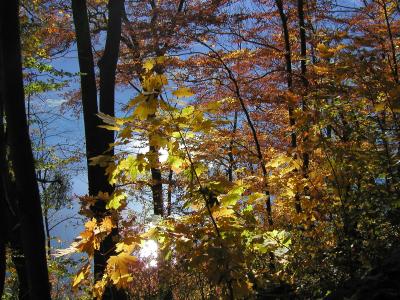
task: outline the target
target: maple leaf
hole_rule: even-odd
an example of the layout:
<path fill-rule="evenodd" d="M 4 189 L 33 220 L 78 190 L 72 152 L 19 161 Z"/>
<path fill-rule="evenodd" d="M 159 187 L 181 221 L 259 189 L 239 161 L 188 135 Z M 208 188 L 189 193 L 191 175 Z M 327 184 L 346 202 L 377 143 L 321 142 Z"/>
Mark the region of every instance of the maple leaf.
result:
<path fill-rule="evenodd" d="M 110 198 L 106 206 L 107 209 L 111 209 L 115 210 L 119 209 L 122 205 L 124 200 L 126 200 L 127 196 L 126 194 L 121 191 L 118 190 L 114 192 Z"/>
<path fill-rule="evenodd" d="M 172 92 L 172 94 L 176 96 L 177 98 L 186 97 L 190 97 L 194 95 L 194 94 L 189 88 L 185 87 L 182 87 Z"/>
<path fill-rule="evenodd" d="M 88 264 L 84 265 L 78 272 L 75 276 L 73 280 L 73 282 L 72 287 L 75 288 L 86 278 L 87 278 L 90 273 L 91 266 L 88 262 Z"/>
<path fill-rule="evenodd" d="M 136 264 L 137 258 L 126 253 L 123 252 L 115 256 L 112 256 L 108 259 L 107 264 L 107 271 L 113 284 L 119 287 L 123 287 L 133 280 L 133 278 L 130 273 L 129 270 L 130 267 Z"/>

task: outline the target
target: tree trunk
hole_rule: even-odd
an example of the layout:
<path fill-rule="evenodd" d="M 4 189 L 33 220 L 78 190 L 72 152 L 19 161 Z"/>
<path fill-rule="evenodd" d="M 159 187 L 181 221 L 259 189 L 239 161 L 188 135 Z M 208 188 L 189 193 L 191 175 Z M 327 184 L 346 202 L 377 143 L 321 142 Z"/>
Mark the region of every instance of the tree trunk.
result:
<path fill-rule="evenodd" d="M 289 92 L 292 92 L 293 88 L 293 77 L 292 66 L 291 49 L 289 32 L 288 27 L 287 16 L 284 11 L 282 0 L 276 0 L 275 2 L 280 16 L 284 40 L 285 50 L 286 79 L 287 87 Z M 291 127 L 295 126 L 296 122 L 294 116 L 294 109 L 293 104 L 289 102 L 288 105 L 289 123 Z M 294 205 L 297 213 L 299 213 L 302 211 L 300 199 L 300 195 L 297 190 L 296 192 L 294 201 Z M 290 147 L 294 152 L 297 147 L 297 136 L 294 130 L 291 133 L 291 140 Z M 294 153 L 294 157 L 296 160 L 297 155 Z M 297 170 L 294 171 L 297 172 Z"/>
<path fill-rule="evenodd" d="M 306 62 L 307 49 L 306 32 L 305 25 L 304 4 L 304 0 L 298 0 L 298 8 L 297 6 L 298 12 L 299 25 L 300 47 L 300 52 L 301 60 L 300 64 L 301 72 L 301 79 L 304 91 L 303 90 L 302 103 L 302 107 L 303 113 L 307 114 L 307 110 L 308 112 L 307 103 L 305 97 L 307 91 L 308 85 L 308 81 L 306 77 L 306 69 L 307 71 Z M 309 153 L 304 149 L 302 155 L 303 163 L 303 167 L 302 165 L 304 179 L 308 177 L 309 163 Z M 308 195 L 308 188 L 305 188 L 304 193 Z M 303 138 L 303 142 L 307 142 L 307 138 Z M 308 118 L 307 115 L 304 117 Z M 308 122 L 305 124 L 308 125 Z"/>
<path fill-rule="evenodd" d="M 152 180 L 151 187 L 153 199 L 154 211 L 154 215 L 164 217 L 163 200 L 162 177 L 159 160 L 159 152 L 158 147 L 150 146 L 150 153 L 152 157 L 152 161 L 151 174 Z"/>
<path fill-rule="evenodd" d="M 172 193 L 174 188 L 173 177 L 173 170 L 171 169 L 169 170 L 168 181 L 167 199 L 167 216 L 170 216 L 172 212 Z"/>
<path fill-rule="evenodd" d="M 7 144 L 5 130 L 5 124 L 3 123 L 4 113 L 2 103 L 0 100 L 0 170 L 3 172 L 0 175 L 0 200 L 1 230 L 0 237 L 1 243 L 0 272 L 0 297 L 4 290 L 4 286 L 6 266 L 6 261 L 5 252 L 7 243 L 10 243 L 11 256 L 16 269 L 19 283 L 18 290 L 18 299 L 23 300 L 28 298 L 29 291 L 26 274 L 25 259 L 23 255 L 19 220 L 17 214 L 17 205 L 15 184 L 10 179 L 6 158 L 6 152 Z M 0 99 L 1 99 L 4 90 L 2 85 L 0 88 Z M 2 78 L 0 78 L 0 82 L 3 83 Z M 2 58 L 0 53 L 0 63 Z M 0 70 L 2 70 L 2 66 L 1 64 Z M 0 76 L 3 74 L 0 71 Z"/>
<path fill-rule="evenodd" d="M 100 71 L 100 112 L 115 117 L 115 81 L 121 35 L 122 17 L 124 6 L 124 0 L 110 0 L 108 4 L 109 15 L 106 41 L 104 53 L 98 64 Z M 95 261 L 99 262 L 97 272 L 102 274 L 107 261 L 110 256 L 115 254 L 114 250 L 118 237 L 118 228 L 114 228 L 110 234 L 104 239 L 100 246 L 100 253 L 95 254 Z M 108 152 L 110 156 L 114 154 L 113 148 L 109 149 L 111 144 L 115 142 L 114 132 L 109 130 L 98 128 L 99 136 L 103 137 L 100 141 L 100 148 L 104 152 Z M 104 291 L 103 299 L 116 299 L 121 300 L 126 298 L 125 292 L 117 289 L 113 286 Z M 103 171 L 102 182 L 101 187 L 101 191 L 111 194 L 115 188 L 108 182 L 107 176 L 105 176 Z M 106 214 L 104 202 L 97 202 L 101 205 L 95 207 L 95 214 L 102 216 Z"/>
<path fill-rule="evenodd" d="M 3 186 L 0 181 L 0 237 L 0 298 L 2 297 L 4 289 L 5 278 L 6 272 L 6 235 L 7 237 L 6 230 L 7 226 L 5 223 L 6 218 L 5 217 L 5 198 Z M 0 123 L 2 119 L 2 116 L 0 113 Z M 0 125 L 0 129 L 1 131 L 1 127 Z"/>
<path fill-rule="evenodd" d="M 90 196 L 97 196 L 99 192 L 108 192 L 110 195 L 113 191 L 113 187 L 109 183 L 103 167 L 89 165 L 90 158 L 108 152 L 111 156 L 114 151 L 108 149 L 110 144 L 114 142 L 114 132 L 97 127 L 102 123 L 96 114 L 99 112 L 97 102 L 97 91 L 89 24 L 86 4 L 86 0 L 72 0 L 72 8 L 77 42 L 78 54 L 81 76 L 81 87 L 85 132 L 89 189 Z M 114 111 L 115 77 L 119 51 L 119 46 L 121 31 L 121 22 L 124 0 L 110 0 L 108 5 L 109 11 L 109 18 L 107 35 L 105 49 L 103 56 L 99 62 L 100 74 L 100 111 L 114 117 Z M 99 280 L 102 278 L 108 259 L 115 252 L 113 251 L 118 235 L 118 230 L 116 227 L 101 243 L 99 250 L 94 252 L 94 268 L 95 280 Z M 114 287 L 109 287 L 105 291 L 102 299 L 126 299 L 126 295 L 123 291 L 119 291 Z M 98 200 L 92 208 L 92 210 L 97 219 L 103 218 L 107 214 L 105 201 Z"/>
<path fill-rule="evenodd" d="M 6 267 L 6 228 L 7 228 L 5 211 L 6 207 L 5 185 L 3 184 L 2 175 L 4 174 L 0 174 L 0 233 L 0 299 L 2 297 L 4 290 Z M 3 97 L 4 87 L 3 83 L 4 81 L 2 70 L 3 70 L 2 52 L 0 52 L 0 169 L 3 173 L 7 170 L 7 166 L 5 164 L 5 144 L 6 146 L 5 137 L 5 129 L 3 121 L 4 121 L 4 115 L 2 97 Z M 0 35 L 1 33 L 1 26 L 0 28 Z"/>
<path fill-rule="evenodd" d="M 33 157 L 26 118 L 22 71 L 19 18 L 18 13 L 19 3 L 15 0 L 1 2 L 1 52 L 4 64 L 2 78 L 4 78 L 4 94 L 1 99 L 4 104 L 7 128 L 10 144 L 10 155 L 13 165 L 20 218 L 23 250 L 26 261 L 26 270 L 29 288 L 29 295 L 32 300 L 41 300 L 50 299 L 50 289 L 45 250 L 45 241 L 39 192 L 35 173 Z"/>

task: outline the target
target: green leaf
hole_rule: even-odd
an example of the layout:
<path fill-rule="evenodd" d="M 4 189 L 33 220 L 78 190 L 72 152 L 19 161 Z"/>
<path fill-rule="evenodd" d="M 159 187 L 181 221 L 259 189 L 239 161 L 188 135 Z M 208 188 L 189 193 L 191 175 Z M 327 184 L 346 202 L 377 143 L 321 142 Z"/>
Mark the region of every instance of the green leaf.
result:
<path fill-rule="evenodd" d="M 181 112 L 181 116 L 186 117 L 190 116 L 191 115 L 192 115 L 195 110 L 194 106 L 188 106 L 184 108 L 183 108 Z"/>
<path fill-rule="evenodd" d="M 121 202 L 125 201 L 127 197 L 127 195 L 123 192 L 119 191 L 115 191 L 117 192 L 114 192 L 110 198 L 110 199 L 106 206 L 107 209 L 112 209 L 116 210 L 120 208 L 122 204 Z"/>

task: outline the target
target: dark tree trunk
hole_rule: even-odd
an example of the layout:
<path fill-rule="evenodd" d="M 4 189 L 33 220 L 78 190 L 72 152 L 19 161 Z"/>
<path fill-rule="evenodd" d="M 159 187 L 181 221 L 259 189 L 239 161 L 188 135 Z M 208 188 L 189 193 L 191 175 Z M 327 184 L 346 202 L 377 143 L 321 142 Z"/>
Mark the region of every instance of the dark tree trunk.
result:
<path fill-rule="evenodd" d="M 99 144 L 100 137 L 98 134 L 100 121 L 97 115 L 98 111 L 97 98 L 97 91 L 94 64 L 89 26 L 86 3 L 86 0 L 72 0 L 72 7 L 76 36 L 79 65 L 81 74 L 81 92 L 83 112 L 85 132 L 87 165 L 88 173 L 88 181 L 89 195 L 96 196 L 101 189 L 100 178 L 104 177 L 103 170 L 98 166 L 89 165 L 90 158 L 101 154 L 100 143 Z"/>
<path fill-rule="evenodd" d="M 7 168 L 5 161 L 5 147 L 6 143 L 5 138 L 4 115 L 2 96 L 3 98 L 4 87 L 3 83 L 4 81 L 3 74 L 2 70 L 4 69 L 3 65 L 1 47 L 0 48 L 0 173 L 0 193 L 0 253 L 0 298 L 2 297 L 4 290 L 5 277 L 6 269 L 6 240 L 7 228 L 5 211 L 6 207 L 5 185 L 3 183 L 3 175 Z M 0 28 L 0 35 L 1 33 L 1 26 Z"/>
<path fill-rule="evenodd" d="M 228 170 L 228 180 L 229 182 L 233 182 L 233 174 L 235 166 L 234 153 L 233 155 L 234 143 L 234 138 L 233 136 L 229 144 L 229 148 L 228 157 L 229 161 Z M 232 133 L 233 135 L 235 134 L 237 129 L 238 113 L 239 112 L 235 111 L 234 116 L 234 120 Z"/>
<path fill-rule="evenodd" d="M 29 288 L 29 298 L 33 300 L 41 300 L 50 299 L 50 290 L 45 249 L 45 238 L 43 226 L 40 198 L 35 174 L 34 163 L 26 118 L 23 86 L 19 24 L 18 10 L 19 6 L 18 1 L 11 0 L 1 2 L 1 50 L 4 66 L 2 70 L 4 93 L 1 99 L 4 103 L 7 131 L 10 144 L 10 156 L 12 161 L 15 178 L 21 229 L 22 242 L 26 264 L 26 271 Z"/>
<path fill-rule="evenodd" d="M 115 116 L 114 105 L 115 107 L 115 81 L 121 35 L 122 17 L 124 6 L 124 0 L 110 0 L 108 6 L 109 15 L 106 41 L 104 53 L 98 64 L 100 71 L 100 111 L 111 116 Z M 114 254 L 114 250 L 115 244 L 118 238 L 118 229 L 114 228 L 111 233 L 103 241 L 100 246 L 100 251 L 95 258 L 99 263 L 97 273 L 99 274 L 104 272 L 104 268 L 109 257 Z M 114 143 L 114 132 L 106 129 L 98 128 L 99 136 L 102 136 L 100 148 L 104 152 L 108 151 L 111 156 L 114 152 L 112 147 L 109 151 L 110 144 Z M 119 300 L 126 299 L 126 295 L 124 291 L 118 290 L 114 287 L 110 287 L 104 292 L 103 299 L 117 299 Z M 104 174 L 103 170 L 101 189 L 104 192 L 112 193 L 115 188 L 109 184 L 107 177 Z M 99 202 L 95 212 L 101 216 L 107 213 L 105 210 L 104 202 Z"/>
<path fill-rule="evenodd" d="M 167 200 L 167 216 L 170 216 L 172 211 L 172 193 L 174 188 L 173 177 L 173 171 L 171 168 L 169 171 L 168 179 L 168 183 Z"/>
<path fill-rule="evenodd" d="M 3 170 L 0 174 L 0 224 L 1 228 L 0 237 L 1 248 L 0 253 L 0 298 L 4 291 L 4 287 L 6 266 L 6 258 L 5 256 L 6 246 L 9 241 L 10 244 L 11 256 L 16 269 L 19 283 L 18 288 L 18 299 L 23 300 L 28 298 L 29 291 L 26 274 L 25 260 L 21 243 L 20 225 L 17 215 L 17 206 L 15 185 L 10 179 L 6 157 L 6 152 L 7 144 L 5 131 L 3 104 L 0 100 L 0 102 L 0 170 Z M 2 72 L 0 72 L 0 99 L 1 99 L 4 90 L 2 85 L 3 81 L 2 77 Z M 1 62 L 2 56 L 0 53 L 0 70 L 3 70 Z"/>
<path fill-rule="evenodd" d="M 4 289 L 5 278 L 6 268 L 6 235 L 7 237 L 6 230 L 7 226 L 5 223 L 6 218 L 5 217 L 5 198 L 3 186 L 0 181 L 0 227 L 1 225 L 0 232 L 0 298 L 2 297 Z M 0 114 L 0 123 L 1 121 L 2 116 Z"/>
<path fill-rule="evenodd" d="M 97 91 L 93 56 L 86 2 L 85 0 L 72 0 L 72 6 L 76 35 L 81 76 L 81 88 L 85 130 L 88 175 L 89 189 L 89 195 L 96 196 L 100 192 L 108 192 L 110 195 L 113 191 L 113 186 L 109 184 L 104 168 L 89 165 L 90 158 L 107 152 L 112 156 L 113 150 L 109 150 L 109 145 L 114 142 L 114 132 L 97 127 L 102 123 L 97 115 L 99 111 L 97 103 Z M 109 18 L 107 35 L 105 49 L 103 56 L 98 64 L 100 69 L 100 111 L 114 117 L 115 76 L 119 52 L 119 47 L 121 32 L 121 22 L 124 0 L 110 0 L 108 5 L 109 11 Z M 94 252 L 94 266 L 95 280 L 99 280 L 102 278 L 108 259 L 115 252 L 113 251 L 118 235 L 118 231 L 116 227 L 101 243 L 99 250 Z M 122 291 L 118 291 L 114 286 L 106 289 L 102 299 L 126 299 L 126 294 Z M 103 218 L 107 213 L 104 201 L 98 200 L 92 210 L 97 219 Z"/>
<path fill-rule="evenodd" d="M 275 2 L 280 16 L 284 40 L 285 50 L 286 79 L 287 87 L 289 92 L 293 92 L 293 74 L 292 67 L 291 48 L 289 32 L 288 25 L 288 19 L 287 15 L 284 10 L 282 0 L 276 0 Z M 296 122 L 294 116 L 294 108 L 292 103 L 289 103 L 288 105 L 289 123 L 291 127 L 295 126 Z M 295 201 L 294 205 L 297 213 L 299 213 L 302 211 L 300 199 L 300 193 L 296 192 L 294 201 Z M 296 133 L 292 130 L 291 137 L 291 141 L 290 146 L 293 152 L 297 147 L 297 137 Z M 294 154 L 294 158 L 296 158 L 296 154 Z"/>
<path fill-rule="evenodd" d="M 305 98 L 308 86 L 308 81 L 306 77 L 306 73 L 307 69 L 306 64 L 307 49 L 306 32 L 305 23 L 304 4 L 304 0 L 298 0 L 298 8 L 297 6 L 298 12 L 299 25 L 300 47 L 300 51 L 301 61 L 300 65 L 301 71 L 301 81 L 303 86 L 302 109 L 305 114 L 308 110 L 307 106 L 307 102 Z M 307 151 L 303 151 L 302 155 L 303 163 L 303 175 L 306 179 L 308 177 L 309 163 L 309 154 Z M 306 187 L 303 193 L 308 194 L 308 190 Z M 307 142 L 307 138 L 303 138 L 303 142 Z"/>
<path fill-rule="evenodd" d="M 45 233 L 46 237 L 47 255 L 50 256 L 51 254 L 51 241 L 49 225 L 48 214 L 48 210 L 49 209 L 45 208 L 44 217 Z"/>
<path fill-rule="evenodd" d="M 151 174 L 152 180 L 151 187 L 153 199 L 154 210 L 154 214 L 162 217 L 164 216 L 163 201 L 163 200 L 162 177 L 159 160 L 159 151 L 158 147 L 152 146 L 150 146 L 150 152 L 152 156 L 152 163 Z"/>

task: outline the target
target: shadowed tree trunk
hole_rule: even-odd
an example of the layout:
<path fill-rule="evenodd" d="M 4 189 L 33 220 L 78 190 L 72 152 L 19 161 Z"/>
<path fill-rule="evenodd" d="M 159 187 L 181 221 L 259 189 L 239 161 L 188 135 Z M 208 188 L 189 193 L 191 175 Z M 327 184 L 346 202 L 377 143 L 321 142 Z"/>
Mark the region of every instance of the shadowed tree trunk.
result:
<path fill-rule="evenodd" d="M 290 38 L 288 26 L 288 19 L 287 15 L 284 10 L 282 0 L 276 0 L 275 2 L 280 16 L 285 48 L 285 56 L 286 82 L 289 93 L 293 91 L 293 78 L 291 50 Z M 293 104 L 289 102 L 288 106 L 289 122 L 291 127 L 295 126 L 296 122 L 294 116 L 294 109 Z M 297 191 L 295 195 L 294 203 L 297 214 L 302 211 L 299 192 Z M 294 130 L 291 133 L 291 141 L 290 146 L 292 151 L 295 152 L 297 148 L 297 136 Z M 296 159 L 297 155 L 294 153 L 293 157 Z"/>
<path fill-rule="evenodd" d="M 45 250 L 45 241 L 39 192 L 35 174 L 34 163 L 26 118 L 23 85 L 21 55 L 19 18 L 18 14 L 19 4 L 17 0 L 2 1 L 0 10 L 1 14 L 1 52 L 3 64 L 1 71 L 2 75 L 4 92 L 1 96 L 2 105 L 4 109 L 10 150 L 10 157 L 12 162 L 16 187 L 16 195 L 20 219 L 22 243 L 24 255 L 26 262 L 26 271 L 29 290 L 29 299 L 38 300 L 50 299 L 50 289 Z"/>
<path fill-rule="evenodd" d="M 3 187 L 1 183 L 0 184 L 0 237 L 0 299 L 3 294 L 5 278 L 6 266 L 6 258 L 5 254 L 6 248 L 6 229 L 7 227 L 5 223 L 5 197 Z M 1 114 L 0 118 L 2 118 Z"/>
<path fill-rule="evenodd" d="M 5 186 L 2 179 L 4 173 L 7 169 L 5 163 L 5 135 L 4 120 L 3 101 L 1 100 L 3 96 L 4 88 L 3 81 L 4 83 L 3 73 L 2 71 L 4 67 L 3 64 L 1 47 L 0 50 L 0 170 L 3 170 L 0 176 L 0 240 L 0 298 L 2 297 L 4 290 L 5 277 L 6 267 L 6 233 L 7 235 L 6 228 L 7 228 L 5 210 L 6 206 L 5 191 Z M 1 26 L 0 28 L 0 35 L 1 33 Z"/>
<path fill-rule="evenodd" d="M 18 300 L 28 299 L 29 293 L 25 267 L 25 260 L 21 243 L 20 223 L 16 214 L 17 210 L 16 192 L 15 185 L 10 178 L 6 158 L 6 151 L 7 145 L 4 120 L 4 115 L 3 106 L 0 104 L 0 170 L 4 170 L 0 175 L 0 245 L 1 246 L 0 253 L 0 298 L 3 293 L 4 289 L 6 266 L 6 249 L 7 243 L 9 243 L 13 262 L 17 272 L 18 280 Z M 0 88 L 0 98 L 4 90 L 2 85 Z M 0 64 L 2 56 L 0 53 Z M 0 82 L 3 83 L 2 78 L 1 77 Z M 0 71 L 0 77 L 3 74 Z M 0 69 L 2 71 L 2 63 Z"/>
<path fill-rule="evenodd" d="M 306 77 L 307 68 L 306 65 L 307 46 L 306 35 L 305 23 L 304 6 L 304 0 L 298 0 L 298 10 L 299 26 L 300 46 L 300 50 L 301 60 L 300 64 L 301 70 L 301 81 L 304 89 L 303 93 L 302 102 L 302 109 L 305 114 L 308 110 L 307 107 L 307 103 L 305 98 L 306 90 L 308 86 L 308 81 Z M 303 153 L 303 173 L 304 177 L 308 177 L 309 159 L 309 154 L 306 150 Z M 306 141 L 306 139 L 303 140 Z"/>
<path fill-rule="evenodd" d="M 110 0 L 108 7 L 109 9 L 109 17 L 107 35 L 105 48 L 103 56 L 98 64 L 100 71 L 100 102 L 98 108 L 97 101 L 97 91 L 93 56 L 89 25 L 86 2 L 85 0 L 72 0 L 72 6 L 78 52 L 78 56 L 81 75 L 81 91 L 85 130 L 88 175 L 89 193 L 92 196 L 97 196 L 99 192 L 107 192 L 111 195 L 113 188 L 108 181 L 103 168 L 99 166 L 93 166 L 89 164 L 91 158 L 104 153 L 108 151 L 108 154 L 112 155 L 114 151 L 108 149 L 110 144 L 114 142 L 114 132 L 97 127 L 102 123 L 97 115 L 99 111 L 99 106 L 101 112 L 114 117 L 115 76 L 119 52 L 119 47 L 121 32 L 121 20 L 124 2 L 123 0 Z M 118 237 L 118 230 L 115 228 L 101 243 L 99 250 L 94 252 L 94 266 L 95 280 L 100 280 L 104 272 L 108 258 L 113 254 L 116 241 Z M 110 287 L 104 292 L 103 299 L 126 299 L 126 295 L 123 291 L 119 291 L 114 287 Z M 92 208 L 96 218 L 100 219 L 107 215 L 106 204 L 104 201 L 98 200 Z"/>

